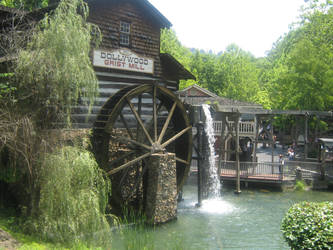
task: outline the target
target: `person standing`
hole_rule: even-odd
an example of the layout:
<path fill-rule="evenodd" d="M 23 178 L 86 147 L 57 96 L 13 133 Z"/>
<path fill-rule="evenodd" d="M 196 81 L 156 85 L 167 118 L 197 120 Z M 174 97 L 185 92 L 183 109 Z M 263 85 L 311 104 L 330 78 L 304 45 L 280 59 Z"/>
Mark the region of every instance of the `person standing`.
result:
<path fill-rule="evenodd" d="M 282 180 L 283 176 L 283 171 L 284 159 L 282 154 L 280 154 L 279 157 L 279 169 L 280 177 Z"/>

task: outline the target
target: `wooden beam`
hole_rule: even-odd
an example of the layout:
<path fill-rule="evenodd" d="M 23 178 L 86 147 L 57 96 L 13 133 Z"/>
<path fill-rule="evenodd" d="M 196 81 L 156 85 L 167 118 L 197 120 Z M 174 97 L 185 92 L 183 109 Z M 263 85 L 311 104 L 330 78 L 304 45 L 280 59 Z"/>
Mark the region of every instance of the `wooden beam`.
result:
<path fill-rule="evenodd" d="M 259 127 L 260 119 L 256 114 L 255 119 L 255 140 L 253 148 L 253 154 L 252 152 L 253 157 L 252 162 L 256 162 L 257 160 L 256 158 L 258 157 L 256 156 L 258 144 L 259 131 Z"/>
<path fill-rule="evenodd" d="M 308 115 L 306 115 L 305 118 L 305 124 L 304 139 L 304 159 L 306 159 L 308 154 L 308 142 L 307 144 L 308 140 Z"/>
<path fill-rule="evenodd" d="M 153 154 L 150 152 L 149 152 L 145 154 L 140 156 L 140 157 L 134 159 L 118 167 L 107 172 L 107 175 L 111 175 L 116 173 L 130 166 L 135 164 L 136 163 L 149 156 Z"/>
<path fill-rule="evenodd" d="M 178 103 L 174 102 L 172 107 L 169 112 L 168 116 L 164 124 L 161 132 L 158 139 L 158 144 L 161 144 L 162 140 L 169 125 L 169 124 L 174 112 L 177 105 L 177 104 Z"/>
<path fill-rule="evenodd" d="M 240 115 L 239 115 L 235 118 L 236 132 L 236 188 L 235 192 L 236 194 L 240 194 L 241 193 L 240 186 L 240 167 L 239 150 L 239 125 Z"/>
<path fill-rule="evenodd" d="M 221 172 L 221 163 L 226 160 L 226 154 L 225 156 L 226 149 L 225 142 L 225 138 L 224 136 L 226 128 L 226 116 L 224 115 L 222 115 L 222 125 L 220 137 L 219 157 L 218 170 L 218 176 L 220 176 Z"/>

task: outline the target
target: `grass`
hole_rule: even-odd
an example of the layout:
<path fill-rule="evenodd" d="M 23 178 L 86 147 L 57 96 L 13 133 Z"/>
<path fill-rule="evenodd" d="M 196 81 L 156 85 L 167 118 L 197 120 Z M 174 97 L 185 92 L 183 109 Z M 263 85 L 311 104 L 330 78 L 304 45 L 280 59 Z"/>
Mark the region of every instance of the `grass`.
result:
<path fill-rule="evenodd" d="M 87 247 L 84 243 L 79 243 L 69 248 L 69 247 L 63 245 L 46 242 L 41 240 L 36 236 L 32 235 L 28 235 L 23 232 L 19 225 L 20 218 L 16 216 L 16 212 L 12 209 L 8 209 L 0 208 L 0 228 L 8 233 L 21 244 L 18 250 L 49 250 L 53 249 L 62 250 L 72 249 L 77 250 L 85 250 L 96 249 L 96 247 L 92 248 Z M 4 250 L 4 249 L 0 247 L 0 250 Z"/>
<path fill-rule="evenodd" d="M 154 226 L 147 226 L 144 216 L 140 216 L 134 217 L 132 214 L 119 221 L 119 224 L 115 225 L 115 229 L 112 234 L 113 242 L 112 246 L 116 249 L 136 250 L 138 249 L 151 250 L 159 248 L 157 242 L 159 236 L 156 235 Z M 83 243 L 79 242 L 69 247 L 65 245 L 52 243 L 41 240 L 37 235 L 28 235 L 23 232 L 20 226 L 20 218 L 18 217 L 13 209 L 4 209 L 0 207 L 0 228 L 9 233 L 14 238 L 21 243 L 19 250 L 66 250 L 70 249 L 79 250 L 87 250 L 98 249 L 102 250 L 104 248 L 89 247 Z M 167 243 L 166 248 L 176 250 L 186 249 L 183 237 L 179 235 L 167 235 L 174 240 Z M 3 250 L 0 246 L 0 250 Z"/>

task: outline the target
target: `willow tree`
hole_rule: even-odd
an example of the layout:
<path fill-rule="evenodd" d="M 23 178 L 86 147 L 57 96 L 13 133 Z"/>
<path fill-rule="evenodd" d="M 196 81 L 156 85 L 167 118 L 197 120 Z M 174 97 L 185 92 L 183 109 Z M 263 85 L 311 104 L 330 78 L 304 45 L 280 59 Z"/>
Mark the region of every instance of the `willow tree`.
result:
<path fill-rule="evenodd" d="M 101 39 L 100 32 L 97 27 L 87 22 L 88 12 L 88 5 L 82 0 L 62 0 L 53 12 L 45 16 L 32 36 L 30 41 L 25 48 L 19 52 L 17 63 L 14 70 L 15 74 L 15 83 L 17 90 L 19 106 L 24 112 L 38 114 L 37 119 L 47 118 L 46 114 L 51 110 L 65 114 L 68 122 L 70 121 L 70 117 L 71 107 L 76 104 L 80 100 L 91 106 L 96 96 L 98 88 L 98 83 L 89 56 L 91 44 L 97 46 Z"/>
<path fill-rule="evenodd" d="M 12 170 L 11 173 L 20 173 L 20 179 L 15 179 L 17 192 L 25 199 L 18 199 L 18 202 L 28 207 L 29 213 L 34 206 L 33 202 L 38 199 L 38 186 L 35 185 L 39 175 L 38 168 L 38 163 L 44 152 L 54 149 L 50 144 L 50 138 L 41 133 L 39 129 L 47 127 L 52 119 L 48 114 L 55 114 L 64 113 L 69 122 L 71 107 L 77 103 L 80 98 L 90 106 L 97 94 L 98 83 L 89 58 L 91 44 L 96 45 L 100 40 L 100 35 L 95 39 L 91 34 L 99 34 L 99 29 L 87 23 L 88 9 L 87 4 L 80 0 L 63 0 L 53 12 L 45 16 L 33 31 L 25 47 L 19 50 L 16 55 L 17 59 L 13 66 L 12 73 L 8 85 L 0 85 L 0 153 L 7 149 L 8 164 L 4 165 L 0 158 L 0 170 Z M 0 182 L 3 176 L 0 171 Z"/>

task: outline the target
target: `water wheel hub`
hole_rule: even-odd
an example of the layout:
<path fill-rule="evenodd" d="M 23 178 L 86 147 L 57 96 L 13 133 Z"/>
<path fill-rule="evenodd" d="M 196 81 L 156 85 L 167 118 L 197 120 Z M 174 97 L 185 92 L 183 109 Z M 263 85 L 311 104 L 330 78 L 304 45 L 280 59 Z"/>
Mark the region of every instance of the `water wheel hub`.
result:
<path fill-rule="evenodd" d="M 157 142 L 156 142 L 152 144 L 152 148 L 151 152 L 154 153 L 163 153 L 167 150 L 164 148 L 163 148 L 161 144 Z"/>

